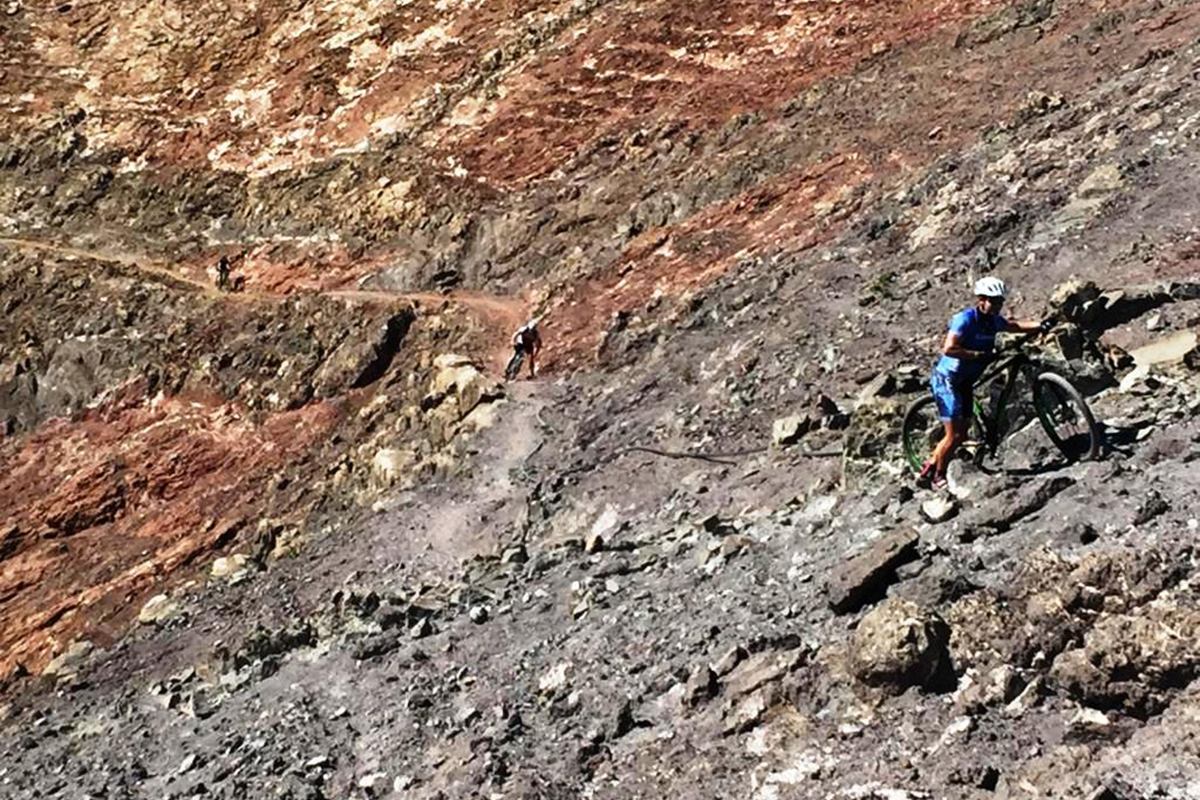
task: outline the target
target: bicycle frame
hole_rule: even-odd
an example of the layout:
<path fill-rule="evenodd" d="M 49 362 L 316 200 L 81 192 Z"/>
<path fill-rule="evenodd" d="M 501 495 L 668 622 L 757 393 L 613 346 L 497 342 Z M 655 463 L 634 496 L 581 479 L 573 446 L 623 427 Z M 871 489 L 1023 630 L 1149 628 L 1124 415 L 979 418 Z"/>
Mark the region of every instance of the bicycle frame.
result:
<path fill-rule="evenodd" d="M 1097 457 L 1102 443 L 1102 433 L 1083 397 L 1070 381 L 1024 351 L 1019 340 L 998 353 L 996 358 L 984 367 L 974 385 L 982 399 L 972 398 L 972 417 L 967 425 L 966 438 L 960 445 L 966 456 L 980 467 L 987 456 L 996 456 L 1008 434 L 1026 423 L 1024 407 L 1015 414 L 1016 400 L 1012 397 L 1023 377 L 1028 383 L 1032 405 L 1036 418 L 1059 451 L 1070 461 Z M 912 400 L 904 415 L 901 439 L 905 458 L 914 471 L 921 472 L 928 466 L 931 449 L 943 436 L 943 424 L 935 414 L 937 399 L 934 394 Z"/>
<path fill-rule="evenodd" d="M 985 385 L 998 378 L 1003 381 L 1000 394 L 989 414 L 977 397 L 973 399 L 973 410 L 985 433 L 987 451 L 992 454 L 996 452 L 1003 437 L 1001 427 L 1002 420 L 1017 384 L 1017 380 L 1021 372 L 1030 369 L 1033 365 L 1032 359 L 1017 345 L 1015 352 L 985 369 L 975 383 L 976 387 Z"/>

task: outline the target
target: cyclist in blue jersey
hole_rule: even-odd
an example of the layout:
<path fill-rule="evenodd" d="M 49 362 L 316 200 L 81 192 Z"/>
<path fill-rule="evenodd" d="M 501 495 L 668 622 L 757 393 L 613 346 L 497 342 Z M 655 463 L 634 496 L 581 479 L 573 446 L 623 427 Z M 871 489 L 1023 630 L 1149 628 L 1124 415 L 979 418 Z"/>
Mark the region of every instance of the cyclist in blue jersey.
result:
<path fill-rule="evenodd" d="M 996 334 L 1004 332 L 1032 333 L 1047 330 L 1051 323 L 1028 320 L 1008 320 L 1000 313 L 1008 293 L 1005 283 L 996 277 L 984 277 L 975 283 L 976 304 L 958 313 L 951 319 L 942 347 L 942 355 L 936 365 L 930 382 L 940 418 L 944 425 L 944 434 L 934 451 L 932 459 L 924 465 L 918 481 L 922 485 L 944 488 L 946 468 L 959 444 L 965 439 L 973 413 L 973 386 L 986 367 L 994 351 Z"/>

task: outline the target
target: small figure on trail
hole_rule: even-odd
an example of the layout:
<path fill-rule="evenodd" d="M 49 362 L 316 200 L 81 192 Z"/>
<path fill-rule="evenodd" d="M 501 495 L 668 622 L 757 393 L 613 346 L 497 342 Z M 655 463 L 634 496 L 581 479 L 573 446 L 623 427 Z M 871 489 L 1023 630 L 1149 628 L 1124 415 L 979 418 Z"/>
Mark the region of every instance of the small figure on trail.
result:
<path fill-rule="evenodd" d="M 228 290 L 231 267 L 229 256 L 222 254 L 217 263 L 217 288 L 221 290 Z"/>
<path fill-rule="evenodd" d="M 512 338 L 514 353 L 506 369 L 505 374 L 507 380 L 513 380 L 519 373 L 521 364 L 523 359 L 528 358 L 530 378 L 536 377 L 535 359 L 542 346 L 542 341 L 537 327 L 539 320 L 535 318 L 522 325 L 515 333 Z"/>
<path fill-rule="evenodd" d="M 946 485 L 946 469 L 956 449 L 965 439 L 973 414 L 973 387 L 992 357 L 996 335 L 1003 332 L 1034 333 L 1048 330 L 1051 323 L 1028 320 L 1009 320 L 999 314 L 1009 291 L 1003 281 L 995 277 L 985 277 L 975 282 L 976 305 L 960 312 L 951 319 L 942 347 L 942 355 L 935 367 L 930 382 L 939 417 L 944 425 L 943 437 L 934 450 L 932 459 L 924 465 L 918 480 L 919 485 L 940 489 Z"/>

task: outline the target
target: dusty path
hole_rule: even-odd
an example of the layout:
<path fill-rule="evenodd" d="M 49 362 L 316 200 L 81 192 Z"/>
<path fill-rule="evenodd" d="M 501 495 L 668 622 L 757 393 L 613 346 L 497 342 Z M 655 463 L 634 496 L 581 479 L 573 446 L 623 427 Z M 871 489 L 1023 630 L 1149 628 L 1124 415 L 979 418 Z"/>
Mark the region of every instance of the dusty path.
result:
<path fill-rule="evenodd" d="M 478 460 L 465 486 L 452 479 L 445 484 L 402 493 L 379 519 L 368 546 L 362 549 L 376 569 L 385 572 L 396 563 L 416 564 L 432 570 L 453 568 L 474 556 L 495 552 L 500 543 L 496 534 L 503 531 L 515 537 L 521 528 L 529 490 L 520 476 L 525 465 L 552 433 L 541 419 L 541 411 L 554 400 L 554 388 L 548 384 L 518 381 L 509 384 L 500 423 L 479 433 L 471 447 L 494 457 Z"/>
<path fill-rule="evenodd" d="M 162 263 L 146 257 L 128 253 L 113 253 L 70 246 L 30 239 L 9 237 L 0 237 L 0 244 L 20 249 L 40 251 L 67 256 L 123 265 L 178 282 L 187 284 L 208 295 L 215 296 L 224 294 L 207 282 L 199 281 L 171 270 Z"/>
<path fill-rule="evenodd" d="M 519 327 L 527 312 L 527 304 L 519 299 L 502 297 L 467 291 L 456 291 L 443 294 L 434 292 L 391 292 L 379 290 L 333 289 L 319 293 L 328 296 L 354 300 L 390 302 L 398 299 L 433 304 L 449 303 L 470 309 L 481 321 L 488 322 L 489 326 L 507 330 Z"/>
<path fill-rule="evenodd" d="M 421 302 L 435 305 L 445 303 L 461 306 L 467 309 L 490 328 L 506 332 L 519 326 L 527 312 L 527 303 L 518 298 L 494 296 L 470 291 L 456 291 L 443 294 L 434 292 L 391 292 L 379 290 L 332 289 L 315 292 L 321 295 L 359 301 L 388 303 L 398 301 Z M 164 262 L 141 255 L 128 253 L 115 253 L 17 237 L 0 237 L 0 245 L 52 253 L 133 267 L 144 272 L 187 285 L 206 295 L 242 302 L 260 299 L 283 299 L 288 295 L 251 289 L 231 293 L 222 291 L 206 280 L 200 280 L 170 269 Z"/>

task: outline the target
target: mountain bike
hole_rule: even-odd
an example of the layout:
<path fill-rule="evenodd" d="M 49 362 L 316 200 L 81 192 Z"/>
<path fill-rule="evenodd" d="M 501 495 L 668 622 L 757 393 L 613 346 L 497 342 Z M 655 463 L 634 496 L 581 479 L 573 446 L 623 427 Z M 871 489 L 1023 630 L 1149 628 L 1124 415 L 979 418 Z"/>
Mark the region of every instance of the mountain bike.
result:
<path fill-rule="evenodd" d="M 976 396 L 973 401 L 973 414 L 966 441 L 960 445 L 959 452 L 979 466 L 987 456 L 995 456 L 1002 442 L 1015 427 L 1009 419 L 1013 397 L 1019 382 L 1030 389 L 1035 413 L 1048 437 L 1068 461 L 1088 460 L 1098 456 L 1102 443 L 1102 434 L 1092 412 L 1078 390 L 1065 377 L 1053 372 L 1043 371 L 1018 342 L 999 354 L 976 382 L 976 387 L 990 387 L 990 408 L 986 408 Z M 919 473 L 932 456 L 933 450 L 944 434 L 944 423 L 939 419 L 934 399 L 930 394 L 913 402 L 904 415 L 901 440 L 905 459 L 913 470 Z"/>
<path fill-rule="evenodd" d="M 508 363 L 505 370 L 505 381 L 513 381 L 519 374 L 521 366 L 523 362 L 525 352 L 523 348 L 518 348 Z"/>

